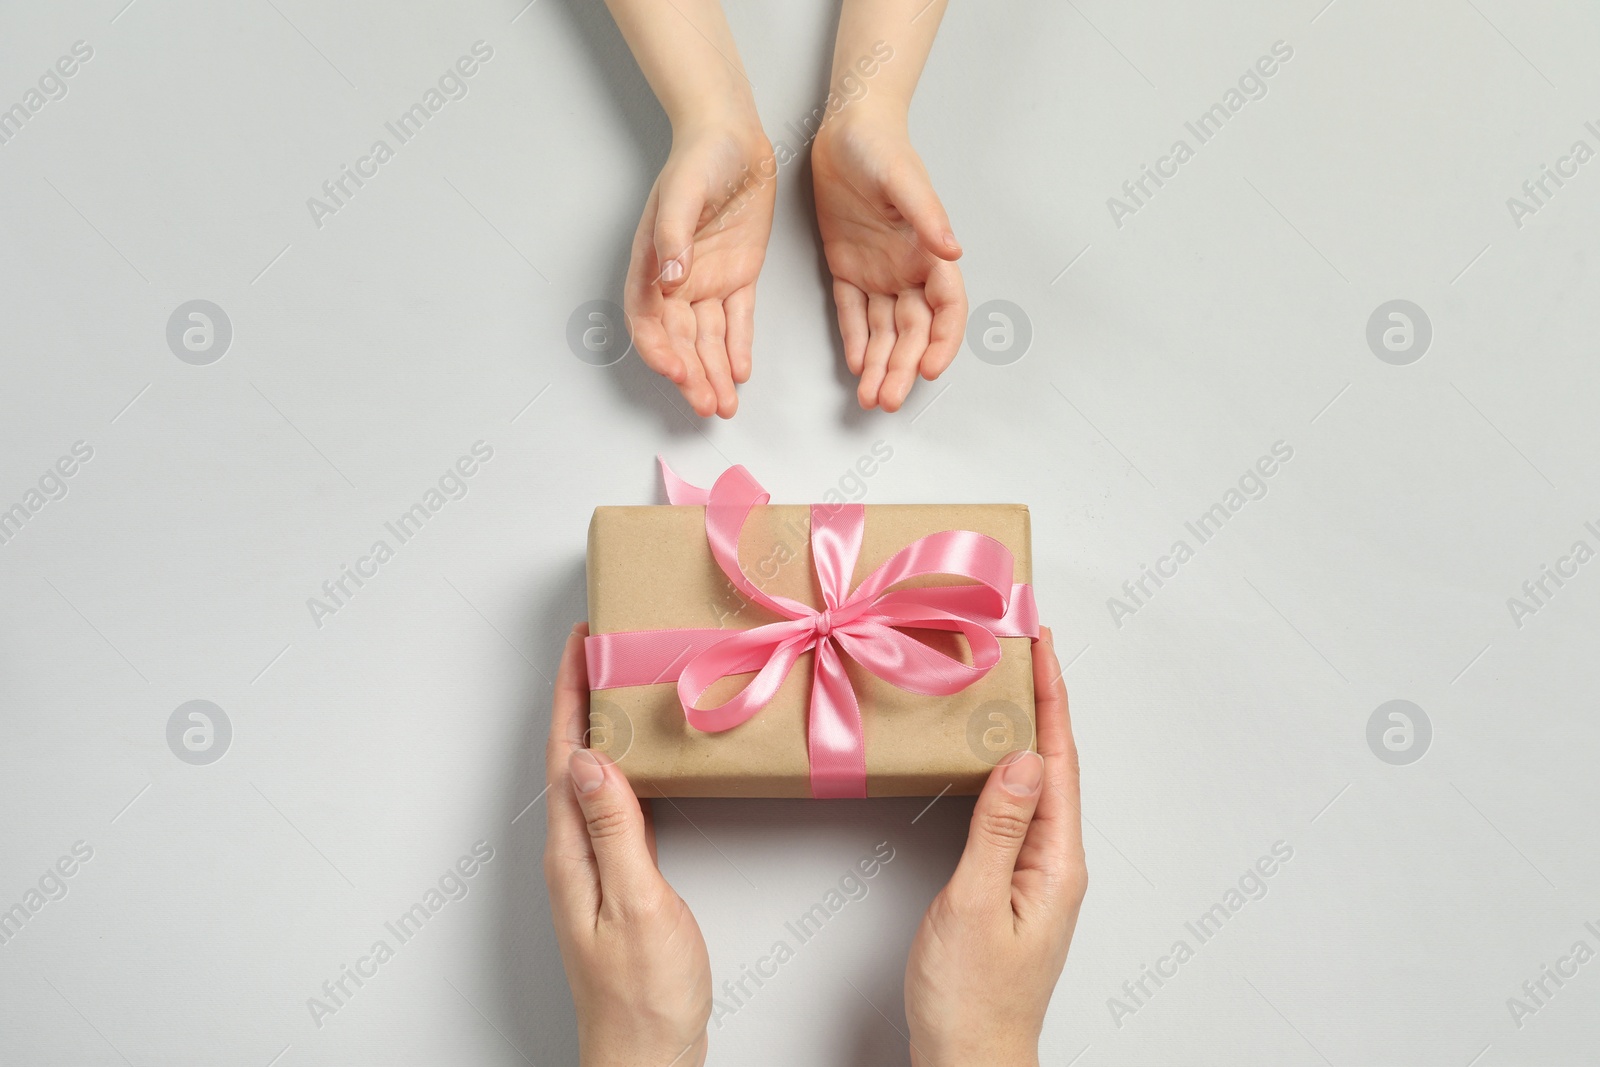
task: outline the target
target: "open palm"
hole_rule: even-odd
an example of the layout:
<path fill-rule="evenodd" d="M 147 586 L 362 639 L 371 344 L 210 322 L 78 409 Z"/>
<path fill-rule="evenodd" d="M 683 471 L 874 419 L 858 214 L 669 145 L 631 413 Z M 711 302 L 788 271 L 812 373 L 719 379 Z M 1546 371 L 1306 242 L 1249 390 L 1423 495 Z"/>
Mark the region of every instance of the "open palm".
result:
<path fill-rule="evenodd" d="M 750 377 L 756 282 L 763 262 L 773 217 L 776 169 L 769 142 L 758 131 L 744 136 L 718 131 L 675 139 L 673 149 L 647 200 L 633 243 L 624 297 L 635 346 L 646 364 L 675 383 L 698 415 L 732 417 L 739 403 L 734 386 Z"/>
<path fill-rule="evenodd" d="M 857 395 L 862 407 L 897 411 L 904 402 L 918 374 L 932 381 L 950 365 L 961 343 L 968 306 L 961 274 L 954 261 L 962 253 L 921 161 L 902 129 L 886 123 L 853 122 L 843 117 L 824 126 L 811 150 L 818 222 L 826 258 L 834 279 L 834 298 L 848 366 L 860 379 Z"/>

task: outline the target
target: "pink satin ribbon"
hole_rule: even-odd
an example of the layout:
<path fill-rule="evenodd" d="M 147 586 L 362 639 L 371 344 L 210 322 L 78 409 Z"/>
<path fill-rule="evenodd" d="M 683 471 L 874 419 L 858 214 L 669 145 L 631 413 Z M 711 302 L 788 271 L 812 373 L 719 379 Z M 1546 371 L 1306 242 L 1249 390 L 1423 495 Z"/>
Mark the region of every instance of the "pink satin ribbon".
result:
<path fill-rule="evenodd" d="M 949 530 L 919 538 L 894 555 L 851 592 L 849 588 L 864 535 L 866 512 L 861 504 L 812 505 L 810 535 L 813 559 L 825 607 L 820 611 L 790 598 L 766 594 L 745 576 L 738 559 L 739 536 L 752 508 L 771 498 L 741 465 L 728 468 L 709 491 L 690 485 L 672 472 L 663 458 L 661 466 L 670 504 L 704 504 L 707 538 L 716 562 L 743 596 L 782 617 L 781 621 L 739 631 L 686 628 L 591 635 L 584 643 L 591 690 L 675 682 L 688 724 L 705 732 L 722 732 L 749 720 L 773 699 L 786 676 L 804 652 L 815 651 L 808 731 L 811 789 L 816 798 L 866 797 L 866 769 L 861 714 L 840 655 L 847 655 L 873 674 L 911 693 L 940 696 L 957 693 L 982 678 L 1000 659 L 999 637 L 1038 637 L 1038 618 L 1031 585 L 1012 582 L 1014 558 L 1001 542 L 973 531 Z M 957 631 L 966 637 L 973 661 L 969 666 L 899 631 L 902 627 Z M 726 702 L 710 709 L 697 706 L 704 693 L 721 678 L 755 671 L 755 677 Z M 897 583 L 927 575 L 958 576 L 978 584 L 892 590 Z"/>

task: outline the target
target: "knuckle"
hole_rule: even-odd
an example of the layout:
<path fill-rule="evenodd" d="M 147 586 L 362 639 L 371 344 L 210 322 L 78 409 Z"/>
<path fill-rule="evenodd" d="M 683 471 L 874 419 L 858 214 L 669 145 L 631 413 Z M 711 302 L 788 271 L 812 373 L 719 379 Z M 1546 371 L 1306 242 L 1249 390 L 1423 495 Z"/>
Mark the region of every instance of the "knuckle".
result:
<path fill-rule="evenodd" d="M 1075 779 L 1080 776 L 1080 770 L 1079 753 L 1074 738 L 1069 734 L 1066 739 L 1062 753 L 1066 768 Z"/>
<path fill-rule="evenodd" d="M 667 903 L 664 895 L 657 886 L 651 886 L 615 895 L 615 903 L 618 915 L 626 922 L 633 924 L 646 924 L 653 921 L 664 912 Z"/>
<path fill-rule="evenodd" d="M 565 875 L 564 860 L 553 848 L 547 848 L 543 857 L 543 873 L 547 886 L 556 886 Z"/>
<path fill-rule="evenodd" d="M 1010 807 L 1003 807 L 986 812 L 981 822 L 982 832 L 994 841 L 1009 845 L 1024 839 L 1032 819 L 1027 814 Z"/>
<path fill-rule="evenodd" d="M 619 807 L 606 806 L 584 814 L 591 841 L 598 841 L 619 838 L 626 832 L 629 822 L 628 813 Z"/>
<path fill-rule="evenodd" d="M 1086 896 L 1089 880 L 1086 866 L 1080 860 L 1071 864 L 1055 879 L 1058 890 L 1064 897 L 1080 903 Z"/>
<path fill-rule="evenodd" d="M 936 925 L 942 925 L 948 923 L 958 924 L 979 910 L 969 895 L 956 892 L 952 887 L 948 886 L 937 894 L 930 906 L 929 913 Z"/>
<path fill-rule="evenodd" d="M 548 845 L 543 856 L 543 873 L 547 887 L 553 888 L 567 884 L 581 871 L 585 858 L 581 853 L 575 853 L 569 849 Z"/>
<path fill-rule="evenodd" d="M 954 886 L 948 889 L 940 906 L 940 911 L 949 928 L 970 931 L 986 929 L 994 922 L 996 915 L 1009 910 L 1009 905 L 1002 908 L 992 891 L 982 883 L 970 883 L 957 890 Z"/>

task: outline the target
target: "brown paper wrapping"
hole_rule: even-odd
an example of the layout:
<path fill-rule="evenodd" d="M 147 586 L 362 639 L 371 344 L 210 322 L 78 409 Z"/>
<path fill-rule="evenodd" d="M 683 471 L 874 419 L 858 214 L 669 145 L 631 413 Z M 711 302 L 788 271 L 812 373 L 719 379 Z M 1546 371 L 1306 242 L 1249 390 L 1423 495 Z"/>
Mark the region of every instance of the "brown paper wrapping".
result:
<path fill-rule="evenodd" d="M 596 691 L 591 698 L 590 745 L 617 761 L 641 796 L 706 797 L 809 797 L 807 726 L 813 655 L 807 652 L 788 675 L 774 700 L 751 719 L 728 731 L 708 735 L 687 725 L 674 683 Z M 1029 638 L 1002 638 L 1000 662 L 981 680 L 949 698 L 907 693 L 842 657 L 862 710 L 869 796 L 927 796 L 977 793 L 993 765 L 1014 748 L 1034 748 L 1032 667 Z M 646 629 L 709 628 L 746 629 L 779 619 L 739 594 L 717 565 L 708 547 L 702 506 L 597 507 L 589 529 L 587 575 L 590 628 L 596 634 Z M 1022 505 L 867 505 L 864 541 L 850 588 L 911 541 L 942 530 L 965 529 L 987 534 L 1005 544 L 1015 558 L 1014 582 L 1032 582 L 1029 511 Z M 822 607 L 809 547 L 808 506 L 756 506 L 744 528 L 739 555 L 747 576 L 763 591 Z M 948 653 L 970 662 L 964 640 L 945 632 L 907 631 Z M 753 677 L 745 675 L 722 680 L 705 695 L 700 706 L 720 704 Z M 963 579 L 939 576 L 904 583 L 902 587 L 964 583 Z"/>

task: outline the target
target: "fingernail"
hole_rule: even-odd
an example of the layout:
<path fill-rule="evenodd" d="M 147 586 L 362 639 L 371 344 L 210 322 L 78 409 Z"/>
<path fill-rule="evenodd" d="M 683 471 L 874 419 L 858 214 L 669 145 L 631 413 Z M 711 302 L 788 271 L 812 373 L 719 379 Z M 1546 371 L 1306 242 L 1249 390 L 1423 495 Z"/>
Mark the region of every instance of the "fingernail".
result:
<path fill-rule="evenodd" d="M 1047 644 L 1053 646 L 1053 632 L 1049 626 L 1041 626 L 1041 636 Z"/>
<path fill-rule="evenodd" d="M 577 791 L 583 794 L 591 793 L 601 785 L 605 777 L 604 767 L 594 753 L 587 749 L 579 749 L 572 754 L 569 763 L 569 771 Z"/>
<path fill-rule="evenodd" d="M 1044 764 L 1038 754 L 1030 750 L 1023 750 L 1013 754 L 1003 766 L 1001 784 L 1009 792 L 1017 796 L 1029 796 L 1038 791 L 1042 778 Z"/>
<path fill-rule="evenodd" d="M 580 622 L 574 624 L 570 632 L 574 635 L 578 635 L 584 623 Z"/>
<path fill-rule="evenodd" d="M 948 232 L 943 237 L 943 243 L 948 250 L 960 252 L 962 248 L 953 234 Z"/>
<path fill-rule="evenodd" d="M 680 280 L 684 274 L 683 264 L 677 259 L 667 261 L 661 272 L 661 279 L 666 282 L 674 282 Z"/>

